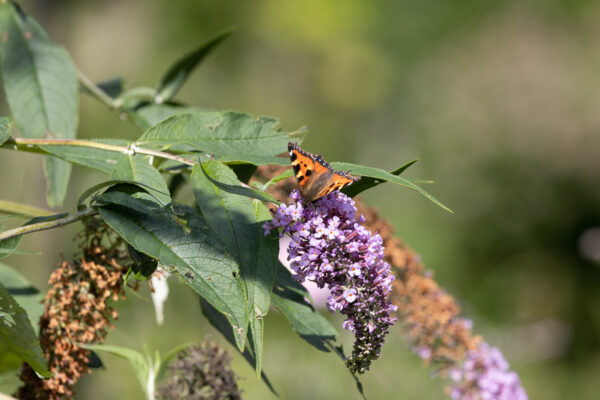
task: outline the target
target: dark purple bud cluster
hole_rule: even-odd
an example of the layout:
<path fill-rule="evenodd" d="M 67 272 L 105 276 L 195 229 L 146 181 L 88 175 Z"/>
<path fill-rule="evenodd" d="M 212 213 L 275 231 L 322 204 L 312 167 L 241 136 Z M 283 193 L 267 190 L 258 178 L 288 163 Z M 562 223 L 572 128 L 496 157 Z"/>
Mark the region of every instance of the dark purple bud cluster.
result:
<path fill-rule="evenodd" d="M 326 287 L 332 290 L 327 303 L 332 312 L 339 311 L 348 317 L 343 324 L 344 328 L 353 332 L 355 337 L 352 355 L 346 361 L 347 367 L 354 373 L 365 373 L 369 368 L 371 363 L 379 357 L 380 351 L 390 327 L 397 320 L 389 314 L 397 310 L 389 298 L 391 283 L 394 279 L 389 266 L 384 260 L 384 251 L 383 242 L 379 234 L 372 234 L 361 225 L 364 221 L 364 216 L 358 216 L 354 201 L 340 192 L 333 192 L 310 204 L 305 203 L 299 192 L 295 191 L 290 194 L 291 201 L 290 205 L 282 204 L 274 213 L 273 219 L 264 225 L 266 235 L 274 229 L 282 228 L 281 235 L 288 234 L 292 240 L 288 249 L 288 257 L 296 280 L 300 282 L 307 280 L 314 281 L 321 288 Z"/>

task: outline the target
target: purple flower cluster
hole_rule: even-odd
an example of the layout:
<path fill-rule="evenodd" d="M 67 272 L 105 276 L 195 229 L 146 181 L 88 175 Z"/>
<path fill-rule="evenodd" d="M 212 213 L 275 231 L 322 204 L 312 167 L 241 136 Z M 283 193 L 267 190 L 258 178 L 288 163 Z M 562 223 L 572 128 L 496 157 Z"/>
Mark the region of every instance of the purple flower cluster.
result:
<path fill-rule="evenodd" d="M 288 249 L 288 256 L 296 281 L 303 282 L 307 279 L 315 282 L 320 288 L 327 287 L 332 291 L 326 303 L 332 312 L 339 311 L 348 317 L 343 324 L 344 328 L 353 332 L 355 337 L 352 355 L 346 361 L 347 367 L 354 373 L 364 373 L 378 356 L 389 328 L 397 320 L 389 314 L 397 309 L 388 298 L 394 278 L 390 271 L 390 266 L 383 260 L 384 254 L 383 241 L 377 232 L 373 235 L 360 224 L 365 221 L 363 216 L 357 216 L 357 210 L 353 200 L 340 192 L 333 192 L 310 204 L 305 203 L 298 191 L 294 191 L 289 195 L 292 201 L 290 205 L 281 204 L 275 212 L 272 220 L 264 224 L 265 235 L 274 229 L 283 228 L 281 235 L 289 234 L 292 240 Z"/>
<path fill-rule="evenodd" d="M 509 365 L 498 349 L 482 342 L 476 350 L 467 352 L 467 356 L 463 364 L 459 367 L 454 367 L 449 370 L 449 376 L 456 384 L 450 388 L 450 395 L 453 399 L 468 400 L 527 400 L 527 395 L 521 384 L 519 377 L 515 372 L 509 370 Z"/>

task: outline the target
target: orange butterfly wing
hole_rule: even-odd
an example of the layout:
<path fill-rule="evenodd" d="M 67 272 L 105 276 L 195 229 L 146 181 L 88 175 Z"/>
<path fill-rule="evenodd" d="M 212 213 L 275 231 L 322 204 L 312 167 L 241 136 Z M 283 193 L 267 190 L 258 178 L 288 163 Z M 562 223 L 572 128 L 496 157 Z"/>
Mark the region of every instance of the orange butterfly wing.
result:
<path fill-rule="evenodd" d="M 309 201 L 315 201 L 327 194 L 340 189 L 359 180 L 361 178 L 352 176 L 347 173 L 333 170 L 327 162 L 323 159 L 321 155 L 316 156 L 303 150 L 294 143 L 289 142 L 288 146 L 289 154 L 295 176 L 296 176 L 302 196 Z"/>

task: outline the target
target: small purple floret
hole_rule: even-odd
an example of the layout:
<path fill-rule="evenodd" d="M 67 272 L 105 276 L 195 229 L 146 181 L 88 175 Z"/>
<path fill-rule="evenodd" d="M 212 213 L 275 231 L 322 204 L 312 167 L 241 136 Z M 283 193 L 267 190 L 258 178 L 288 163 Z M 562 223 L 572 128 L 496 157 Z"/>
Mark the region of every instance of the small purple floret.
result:
<path fill-rule="evenodd" d="M 389 314 L 397 309 L 389 299 L 391 283 L 394 279 L 389 266 L 384 260 L 383 242 L 378 233 L 372 234 L 360 224 L 366 220 L 358 214 L 353 200 L 340 192 L 333 192 L 323 197 L 313 204 L 306 204 L 297 190 L 290 193 L 291 205 L 282 204 L 274 213 L 272 220 L 264 224 L 265 234 L 269 233 L 274 229 L 283 228 L 280 235 L 288 234 L 292 240 L 288 249 L 288 258 L 296 280 L 302 282 L 307 279 L 316 282 L 321 289 L 326 286 L 332 291 L 327 302 L 330 311 L 338 311 L 348 316 L 342 327 L 355 333 L 355 341 L 352 354 L 346 361 L 346 365 L 352 372 L 363 373 L 367 371 L 374 360 L 378 358 L 389 328 L 397 320 Z"/>

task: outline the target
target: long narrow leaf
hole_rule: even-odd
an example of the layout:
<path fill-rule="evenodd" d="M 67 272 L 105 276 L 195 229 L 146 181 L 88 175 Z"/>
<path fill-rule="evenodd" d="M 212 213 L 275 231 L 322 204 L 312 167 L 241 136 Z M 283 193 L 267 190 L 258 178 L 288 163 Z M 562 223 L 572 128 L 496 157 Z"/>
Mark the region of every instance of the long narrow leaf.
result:
<path fill-rule="evenodd" d="M 183 85 L 191 73 L 206 56 L 224 40 L 233 33 L 233 29 L 230 28 L 217 33 L 209 38 L 196 49 L 183 57 L 170 67 L 161 80 L 157 90 L 157 95 L 160 96 L 160 102 L 171 99 L 179 90 Z"/>
<path fill-rule="evenodd" d="M 43 29 L 34 19 L 24 13 L 18 6 L 10 2 L 1 2 L 0 7 L 0 28 L 3 33 L 3 39 L 0 43 L 0 67 L 7 101 L 15 121 L 23 136 L 30 138 L 50 137 L 57 138 L 75 138 L 78 122 L 78 82 L 77 73 L 68 53 L 61 47 L 50 41 Z M 71 169 L 70 164 L 51 158 L 46 158 L 44 168 L 47 180 L 47 201 L 50 206 L 60 206 L 65 197 Z"/>
<path fill-rule="evenodd" d="M 206 172 L 203 166 L 200 162 L 200 167 L 202 171 L 206 177 L 212 184 L 221 189 L 229 193 L 238 195 L 267 202 L 271 202 L 277 204 L 281 203 L 280 202 L 267 193 L 253 188 L 239 185 L 234 185 L 220 182 L 210 177 Z"/>
<path fill-rule="evenodd" d="M 342 190 L 347 196 L 353 197 L 366 190 L 374 187 L 380 184 L 385 182 L 385 180 L 373 177 L 365 176 L 357 182 L 347 187 Z M 401 167 L 388 173 L 398 176 L 399 175 L 419 160 L 414 160 L 407 163 Z M 415 183 L 414 181 L 411 182 Z"/>
<path fill-rule="evenodd" d="M 392 182 L 411 189 L 417 192 L 440 207 L 449 212 L 453 213 L 453 211 L 444 205 L 433 196 L 411 181 L 402 177 L 393 174 L 382 169 L 341 162 L 332 162 L 331 165 L 335 169 L 343 171 L 349 171 L 356 175 L 373 178 L 384 181 Z"/>

